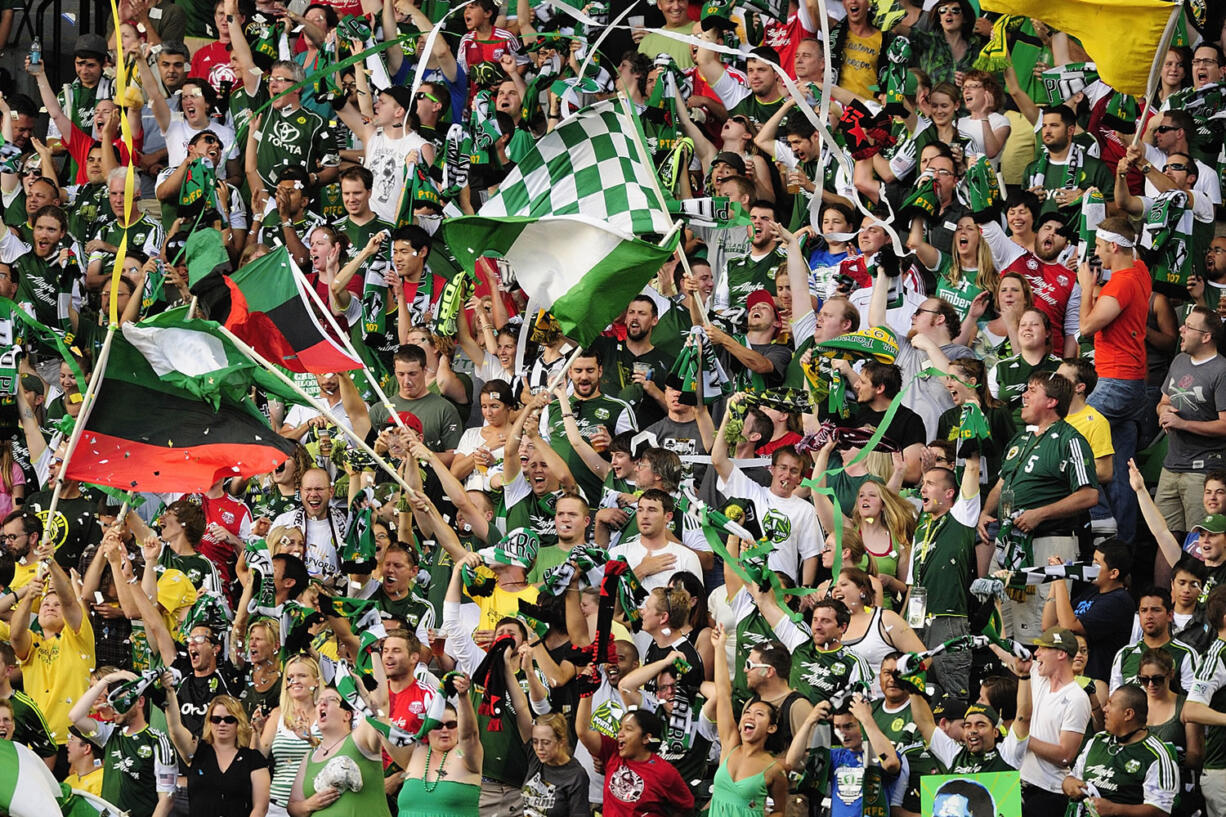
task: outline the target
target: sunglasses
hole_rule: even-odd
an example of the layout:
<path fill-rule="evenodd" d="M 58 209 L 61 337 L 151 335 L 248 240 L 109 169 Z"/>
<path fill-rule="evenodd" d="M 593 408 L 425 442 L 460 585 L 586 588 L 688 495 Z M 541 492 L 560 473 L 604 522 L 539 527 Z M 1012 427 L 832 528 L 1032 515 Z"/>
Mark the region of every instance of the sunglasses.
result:
<path fill-rule="evenodd" d="M 1182 163 L 1168 163 L 1163 168 L 1163 172 L 1176 171 L 1181 171 L 1185 172 L 1189 170 L 1189 165 Z"/>
<path fill-rule="evenodd" d="M 771 665 L 763 663 L 756 663 L 747 658 L 745 662 L 744 668 L 747 673 L 755 669 L 769 669 Z"/>
<path fill-rule="evenodd" d="M 943 15 L 947 14 L 954 15 L 962 15 L 962 10 L 960 6 L 943 6 L 936 9 L 938 15 Z"/>
<path fill-rule="evenodd" d="M 212 643 L 213 639 L 209 636 L 201 635 L 187 637 L 187 643 L 198 644 Z"/>
<path fill-rule="evenodd" d="M 439 103 L 439 99 L 430 93 L 423 91 L 418 91 L 414 96 L 415 100 L 419 101 L 423 99 L 427 99 L 432 102 Z"/>
<path fill-rule="evenodd" d="M 1166 133 L 1177 130 L 1181 129 L 1180 127 L 1169 125 L 1161 125 L 1157 127 L 1156 126 L 1155 131 L 1159 133 Z"/>
<path fill-rule="evenodd" d="M 234 725 L 238 723 L 238 720 L 235 716 L 229 715 L 223 716 L 211 716 L 209 720 L 212 724 L 217 725 L 221 724 Z"/>
<path fill-rule="evenodd" d="M 219 145 L 220 143 L 219 139 L 212 135 L 204 135 L 198 140 L 207 144 L 214 144 Z"/>
<path fill-rule="evenodd" d="M 1141 675 L 1137 675 L 1137 683 L 1142 686 L 1146 686 L 1153 685 L 1158 686 L 1163 684 L 1167 680 L 1165 675 L 1155 675 L 1151 676 Z"/>
<path fill-rule="evenodd" d="M 435 731 L 443 729 L 452 730 L 456 729 L 458 726 L 458 720 L 449 720 L 441 722 L 430 731 Z"/>

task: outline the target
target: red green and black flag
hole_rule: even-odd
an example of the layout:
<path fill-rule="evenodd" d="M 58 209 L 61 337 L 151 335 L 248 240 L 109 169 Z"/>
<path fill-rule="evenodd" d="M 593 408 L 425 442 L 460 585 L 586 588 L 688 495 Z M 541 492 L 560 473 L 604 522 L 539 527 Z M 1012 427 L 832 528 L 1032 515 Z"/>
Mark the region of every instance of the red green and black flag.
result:
<path fill-rule="evenodd" d="M 266 420 L 246 397 L 238 381 L 246 371 L 255 383 L 254 365 L 206 321 L 184 321 L 149 325 L 129 325 L 116 332 L 94 405 L 66 473 L 69 478 L 129 491 L 184 492 L 204 491 L 222 477 L 244 477 L 271 472 L 293 452 L 293 444 L 270 429 Z"/>
<path fill-rule="evenodd" d="M 362 361 L 348 353 L 342 344 L 327 327 L 323 316 L 319 314 L 315 295 L 307 290 L 305 279 L 296 269 L 287 249 L 283 246 L 230 272 L 228 256 L 215 229 L 195 232 L 188 240 L 186 252 L 190 283 L 195 294 L 198 284 L 218 274 L 228 292 L 228 310 L 210 305 L 210 315 L 268 360 L 294 372 L 326 373 L 361 369 Z"/>

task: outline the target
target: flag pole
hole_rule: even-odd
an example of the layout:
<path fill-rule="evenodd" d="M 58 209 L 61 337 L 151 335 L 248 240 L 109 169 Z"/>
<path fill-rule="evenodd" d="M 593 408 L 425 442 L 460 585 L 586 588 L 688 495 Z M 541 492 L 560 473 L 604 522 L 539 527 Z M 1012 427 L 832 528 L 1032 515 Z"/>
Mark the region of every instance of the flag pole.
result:
<path fill-rule="evenodd" d="M 50 541 L 52 534 L 52 525 L 64 482 L 67 478 L 70 461 L 83 433 L 94 404 L 110 352 L 117 327 L 116 324 L 110 324 L 84 396 L 80 410 L 67 443 L 58 478 L 55 483 L 48 509 L 47 520 L 40 543 L 40 548 Z"/>
<path fill-rule="evenodd" d="M 1156 50 L 1147 81 L 1146 92 L 1142 110 L 1132 144 L 1139 144 L 1145 129 L 1145 123 L 1152 105 L 1152 100 L 1160 78 L 1161 68 L 1167 51 L 1173 38 L 1178 21 L 1183 12 L 1183 2 L 1176 2 L 1173 6 L 1172 10 Z"/>
<path fill-rule="evenodd" d="M 273 375 L 302 398 L 313 408 L 318 411 L 330 421 L 358 447 L 368 455 L 412 497 L 418 493 L 381 457 L 361 438 L 350 428 L 339 421 L 328 407 L 310 395 L 300 386 L 228 329 L 219 325 L 218 330 L 233 342 L 238 349 Z"/>
<path fill-rule="evenodd" d="M 291 271 L 312 302 L 323 314 L 339 340 L 350 355 L 361 363 L 363 372 L 379 400 L 389 413 L 389 416 L 401 430 L 407 428 L 379 383 L 355 349 L 348 334 L 341 331 L 340 327 L 330 309 L 320 298 L 291 257 L 290 262 Z M 431 273 L 423 266 L 423 276 Z"/>

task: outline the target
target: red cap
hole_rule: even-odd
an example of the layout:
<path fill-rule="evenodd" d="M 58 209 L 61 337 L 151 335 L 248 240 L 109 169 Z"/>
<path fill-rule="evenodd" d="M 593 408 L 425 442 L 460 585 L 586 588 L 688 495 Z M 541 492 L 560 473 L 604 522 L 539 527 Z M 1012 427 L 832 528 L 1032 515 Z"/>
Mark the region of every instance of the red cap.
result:
<path fill-rule="evenodd" d="M 746 304 L 747 312 L 751 310 L 759 303 L 765 303 L 769 305 L 774 313 L 778 315 L 779 310 L 774 299 L 767 289 L 759 289 L 749 294 Z"/>
<path fill-rule="evenodd" d="M 422 422 L 413 412 L 406 411 L 396 413 L 400 420 L 407 428 L 411 429 L 417 433 L 419 437 L 424 435 Z M 388 421 L 388 425 L 397 425 L 396 421 L 396 417 L 389 417 Z"/>

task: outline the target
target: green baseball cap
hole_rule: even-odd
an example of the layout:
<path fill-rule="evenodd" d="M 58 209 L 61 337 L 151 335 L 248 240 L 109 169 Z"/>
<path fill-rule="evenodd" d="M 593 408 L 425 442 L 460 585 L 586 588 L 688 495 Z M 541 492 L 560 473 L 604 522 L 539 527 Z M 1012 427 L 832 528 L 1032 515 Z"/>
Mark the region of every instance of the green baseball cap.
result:
<path fill-rule="evenodd" d="M 707 31 L 716 28 L 731 31 L 736 29 L 736 24 L 731 18 L 734 4 L 728 0 L 709 0 L 703 5 L 700 17 L 702 30 Z"/>
<path fill-rule="evenodd" d="M 1208 533 L 1217 534 L 1226 533 L 1226 514 L 1210 514 L 1200 523 L 1194 526 L 1193 530 L 1201 530 Z"/>

